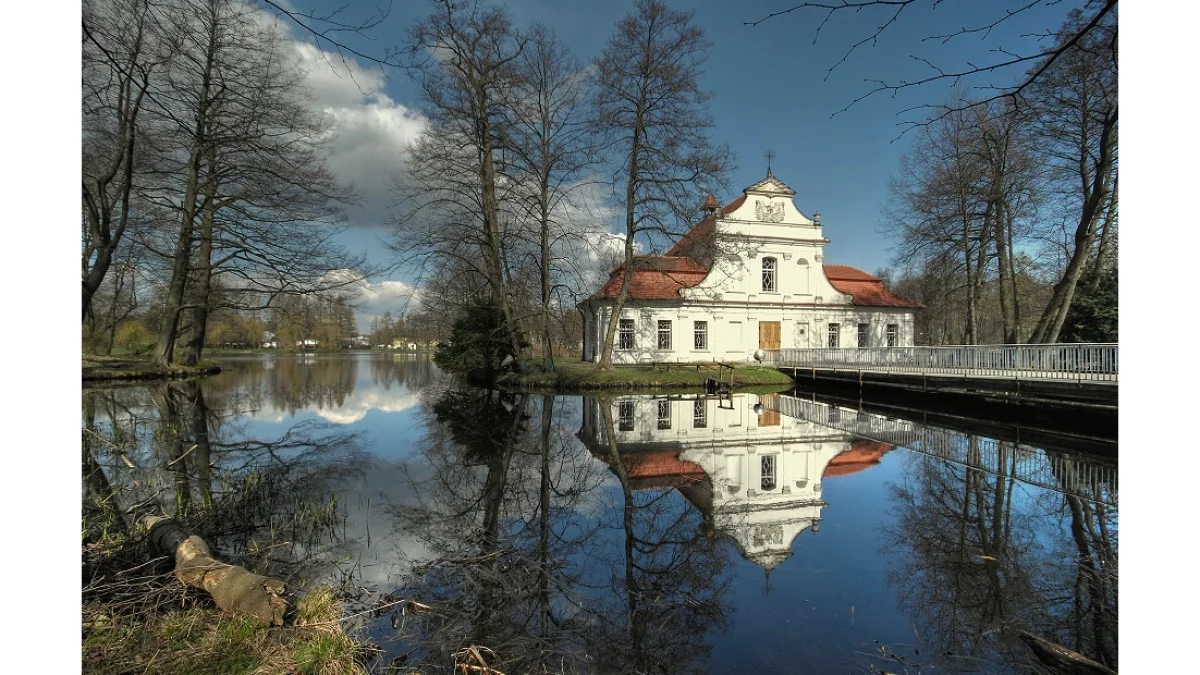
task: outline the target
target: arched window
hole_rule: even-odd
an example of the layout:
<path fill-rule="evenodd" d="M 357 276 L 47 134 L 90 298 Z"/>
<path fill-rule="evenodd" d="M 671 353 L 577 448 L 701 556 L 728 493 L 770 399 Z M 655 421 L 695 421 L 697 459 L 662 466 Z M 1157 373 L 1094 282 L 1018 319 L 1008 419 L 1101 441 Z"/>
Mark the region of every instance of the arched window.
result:
<path fill-rule="evenodd" d="M 777 259 L 768 257 L 762 259 L 762 292 L 775 292 L 777 289 Z"/>

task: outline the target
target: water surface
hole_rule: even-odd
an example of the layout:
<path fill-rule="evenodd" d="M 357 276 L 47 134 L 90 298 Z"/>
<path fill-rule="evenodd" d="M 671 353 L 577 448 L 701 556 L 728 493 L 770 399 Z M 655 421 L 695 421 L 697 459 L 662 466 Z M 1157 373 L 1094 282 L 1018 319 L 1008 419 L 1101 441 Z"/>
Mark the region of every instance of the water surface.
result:
<path fill-rule="evenodd" d="M 1115 667 L 1117 660 L 1117 463 L 870 415 L 805 394 L 801 397 L 741 394 L 725 399 L 696 394 L 596 397 L 501 393 L 459 385 L 425 359 L 364 354 L 232 358 L 222 374 L 198 381 L 95 389 L 84 394 L 85 506 L 107 486 L 151 496 L 205 532 L 225 557 L 270 570 L 297 588 L 314 583 L 338 583 L 360 625 L 397 665 L 448 674 L 471 645 L 503 672 L 702 672 L 725 673 L 1030 672 L 1030 654 L 1017 635 L 1026 630 Z"/>

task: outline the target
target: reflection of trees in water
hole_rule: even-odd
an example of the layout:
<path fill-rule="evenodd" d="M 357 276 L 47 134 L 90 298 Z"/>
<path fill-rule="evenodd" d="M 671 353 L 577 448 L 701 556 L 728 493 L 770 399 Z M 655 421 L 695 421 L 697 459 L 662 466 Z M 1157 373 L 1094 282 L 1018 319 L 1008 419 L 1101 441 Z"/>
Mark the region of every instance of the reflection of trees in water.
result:
<path fill-rule="evenodd" d="M 612 509 L 611 493 L 600 489 L 609 474 L 574 438 L 564 403 L 551 396 L 516 395 L 471 388 L 445 391 L 426 409 L 438 422 L 431 424 L 423 458 L 433 475 L 411 478 L 417 504 L 392 507 L 398 528 L 423 542 L 431 556 L 396 593 L 433 606 L 432 613 L 409 619 L 405 640 L 416 643 L 424 672 L 450 672 L 454 666 L 450 655 L 469 645 L 483 645 L 497 654 L 493 666 L 505 672 L 628 672 L 665 666 L 673 673 L 704 659 L 703 635 L 721 615 L 714 610 L 724 558 L 699 528 L 700 516 L 677 496 L 650 492 L 618 498 L 631 512 L 628 522 L 611 522 L 611 514 L 625 512 L 624 506 Z"/>
<path fill-rule="evenodd" d="M 610 464 L 621 486 L 621 509 L 622 550 L 618 560 L 611 560 L 611 595 L 603 599 L 594 614 L 595 628 L 584 633 L 603 672 L 701 672 L 711 649 L 705 638 L 711 630 L 723 628 L 726 622 L 723 601 L 728 582 L 722 580 L 729 550 L 707 535 L 708 529 L 699 510 L 688 507 L 686 501 L 667 489 L 635 491 L 628 476 L 626 462 L 617 449 L 611 401 L 601 400 L 599 405 L 608 443 Z"/>
<path fill-rule="evenodd" d="M 1115 514 L 1107 514 L 1102 505 L 1047 491 L 1031 495 L 1028 488 L 1013 480 L 1016 456 L 1013 445 L 1000 442 L 993 473 L 914 454 L 904 484 L 892 487 L 896 523 L 884 532 L 884 553 L 900 564 L 889 576 L 889 583 L 898 590 L 901 604 L 913 619 L 917 633 L 947 658 L 981 659 L 988 668 L 1018 668 L 1029 660 L 1029 653 L 1017 637 L 1023 630 L 1061 643 L 1112 667 L 1116 666 L 1116 621 Z M 1047 539 L 1045 521 L 1064 516 L 1070 519 L 1069 532 L 1057 529 L 1058 539 Z M 981 456 L 973 438 L 968 462 L 978 467 Z M 1111 575 L 1096 572 L 1111 563 Z M 1073 540 L 1075 552 L 1066 551 Z"/>
<path fill-rule="evenodd" d="M 1117 665 L 1118 566 L 1117 545 L 1117 512 L 1103 503 L 1066 495 L 1063 499 L 1069 520 L 1070 545 L 1061 544 L 1062 558 L 1074 561 L 1071 592 L 1062 603 L 1060 625 L 1054 626 L 1051 635 L 1057 641 L 1114 669 Z M 1094 485 L 1090 487 L 1096 497 L 1105 496 L 1115 503 L 1116 486 Z M 1074 476 L 1064 475 L 1071 470 L 1068 465 L 1055 465 L 1055 473 L 1064 484 L 1078 484 Z"/>
<path fill-rule="evenodd" d="M 323 410 L 343 407 L 347 397 L 354 393 L 357 365 L 352 366 L 342 359 L 333 358 L 301 357 L 295 358 L 276 359 L 274 367 L 267 372 L 264 384 L 270 396 L 269 400 L 274 408 L 292 414 L 301 409 L 314 406 Z"/>
<path fill-rule="evenodd" d="M 444 376 L 428 358 L 406 358 L 397 356 L 372 354 L 338 356 L 318 355 L 273 357 L 230 361 L 220 376 L 204 379 L 206 396 L 220 398 L 224 409 L 237 414 L 268 409 L 293 415 L 302 408 L 334 409 L 342 407 L 353 394 L 360 367 L 367 369 L 373 384 L 388 392 L 395 386 L 417 393 L 443 380 Z"/>
<path fill-rule="evenodd" d="M 404 354 L 385 354 L 378 358 L 369 358 L 367 362 L 373 384 L 389 391 L 393 385 L 405 386 L 412 391 L 423 389 L 441 378 L 440 372 L 429 357 Z"/>
<path fill-rule="evenodd" d="M 283 574 L 280 564 L 302 565 L 311 572 L 318 557 L 340 542 L 341 509 L 332 495 L 332 483 L 349 472 L 362 472 L 365 459 L 358 449 L 359 438 L 333 426 L 306 421 L 273 438 L 247 438 L 237 424 L 227 424 L 231 412 L 221 406 L 223 395 L 210 396 L 204 383 L 192 381 L 85 391 L 83 399 L 84 516 L 116 525 L 120 519 L 108 511 L 113 503 L 146 504 L 180 520 L 184 525 L 247 565 L 263 567 L 269 563 L 276 574 Z"/>

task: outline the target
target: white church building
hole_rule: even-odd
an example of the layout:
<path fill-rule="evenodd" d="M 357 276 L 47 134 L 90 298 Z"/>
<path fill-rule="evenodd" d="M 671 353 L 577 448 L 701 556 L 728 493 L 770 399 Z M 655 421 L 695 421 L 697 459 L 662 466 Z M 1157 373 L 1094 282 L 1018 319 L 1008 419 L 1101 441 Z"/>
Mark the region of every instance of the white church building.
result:
<path fill-rule="evenodd" d="M 748 361 L 756 350 L 801 347 L 831 347 L 840 348 L 910 346 L 914 343 L 914 313 L 921 305 L 887 291 L 879 278 L 852 267 L 824 264 L 823 247 L 829 240 L 824 237 L 819 212 L 808 218 L 794 206 L 795 192 L 768 171 L 767 178 L 745 189 L 742 196 L 722 208 L 711 194 L 703 207 L 708 215 L 690 230 L 664 255 L 635 257 L 628 296 L 619 316 L 612 363 Z M 601 290 L 578 305 L 584 317 L 583 361 L 598 361 L 624 273 L 624 263 L 613 270 Z"/>

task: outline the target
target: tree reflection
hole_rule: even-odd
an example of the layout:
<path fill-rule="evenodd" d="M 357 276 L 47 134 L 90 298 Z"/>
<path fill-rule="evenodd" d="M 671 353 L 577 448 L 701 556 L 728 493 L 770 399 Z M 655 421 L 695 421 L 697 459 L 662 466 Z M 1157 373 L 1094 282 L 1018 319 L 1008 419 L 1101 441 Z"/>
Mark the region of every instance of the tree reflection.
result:
<path fill-rule="evenodd" d="M 126 510 L 135 505 L 171 516 L 239 563 L 261 569 L 270 566 L 279 577 L 303 570 L 306 577 L 316 574 L 340 545 L 341 509 L 333 495 L 336 482 L 349 473 L 364 472 L 365 458 L 359 448 L 359 437 L 333 426 L 309 421 L 296 424 L 276 437 L 248 437 L 240 425 L 226 423 L 234 412 L 220 405 L 227 393 L 207 382 L 189 381 L 85 391 L 83 398 L 83 453 L 85 541 L 104 537 L 100 530 L 87 531 L 89 522 L 123 528 L 123 519 L 111 508 L 118 503 Z"/>
<path fill-rule="evenodd" d="M 896 520 L 885 532 L 883 553 L 900 564 L 889 576 L 889 582 L 898 592 L 902 608 L 913 618 L 916 632 L 949 661 L 959 657 L 1018 667 L 1029 662 L 1030 654 L 1019 638 L 1022 630 L 1062 644 L 1106 665 L 1116 667 L 1116 584 L 1115 517 L 1098 502 L 1046 491 L 1037 497 L 1014 479 L 1019 448 L 1009 443 L 998 443 L 993 463 L 989 466 L 979 448 L 980 438 L 970 437 L 966 466 L 914 454 L 903 484 L 891 488 Z M 1067 516 L 1070 525 L 1050 539 L 1036 523 L 1055 513 Z M 1074 555 L 1062 555 L 1072 544 Z"/>
<path fill-rule="evenodd" d="M 598 399 L 609 453 L 608 462 L 618 479 L 621 491 L 622 557 L 611 578 L 613 595 L 601 601 L 600 610 L 592 613 L 598 628 L 585 635 L 602 672 L 662 672 L 681 673 L 702 671 L 711 649 L 706 639 L 709 632 L 726 626 L 724 598 L 728 583 L 723 574 L 728 561 L 728 548 L 719 545 L 702 513 L 667 489 L 634 491 L 626 465 L 638 459 L 624 457 L 618 452 L 611 400 Z"/>
<path fill-rule="evenodd" d="M 419 539 L 430 555 L 395 593 L 434 607 L 428 614 L 408 617 L 404 638 L 416 652 L 422 672 L 451 672 L 455 667 L 453 655 L 471 644 L 491 649 L 489 666 L 508 672 L 687 672 L 706 658 L 705 632 L 721 623 L 723 549 L 703 534 L 700 514 L 671 491 L 637 493 L 618 477 L 617 508 L 611 508 L 610 471 L 579 444 L 569 429 L 578 426 L 578 412 L 549 395 L 536 397 L 475 389 L 449 389 L 429 404 L 428 412 L 433 419 L 422 460 L 409 475 L 416 505 L 392 505 L 398 529 Z M 429 477 L 415 475 L 417 466 L 433 469 Z"/>

